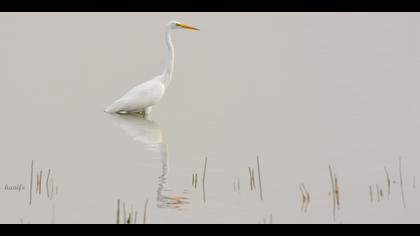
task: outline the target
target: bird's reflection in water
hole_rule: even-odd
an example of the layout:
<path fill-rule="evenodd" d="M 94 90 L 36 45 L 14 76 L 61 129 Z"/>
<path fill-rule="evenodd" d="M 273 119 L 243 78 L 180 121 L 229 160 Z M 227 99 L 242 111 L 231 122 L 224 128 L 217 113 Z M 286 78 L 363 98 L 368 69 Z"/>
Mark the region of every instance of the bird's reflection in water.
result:
<path fill-rule="evenodd" d="M 118 126 L 129 136 L 134 140 L 143 144 L 145 149 L 152 152 L 157 153 L 160 157 L 162 165 L 162 173 L 158 178 L 157 201 L 157 208 L 169 208 L 182 210 L 183 206 L 188 204 L 188 192 L 184 191 L 178 196 L 172 196 L 169 194 L 173 191 L 167 187 L 168 177 L 169 173 L 168 154 L 167 145 L 163 141 L 163 133 L 158 123 L 146 116 L 130 114 L 122 115 L 118 115 L 110 115 L 117 126 Z"/>

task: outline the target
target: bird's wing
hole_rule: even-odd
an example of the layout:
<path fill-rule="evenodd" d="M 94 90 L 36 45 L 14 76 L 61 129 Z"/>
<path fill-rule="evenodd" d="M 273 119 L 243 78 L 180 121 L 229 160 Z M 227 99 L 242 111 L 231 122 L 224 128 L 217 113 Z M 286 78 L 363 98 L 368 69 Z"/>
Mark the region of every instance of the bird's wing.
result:
<path fill-rule="evenodd" d="M 124 108 L 129 101 L 128 99 L 122 98 L 120 99 L 119 99 L 114 102 L 106 108 L 105 112 L 110 113 L 116 113 L 122 111 L 124 111 Z"/>
<path fill-rule="evenodd" d="M 139 112 L 150 106 L 155 105 L 163 96 L 165 88 L 162 83 L 155 81 L 149 81 L 136 87 L 131 90 L 125 95 L 121 98 L 109 106 L 106 111 L 112 113 L 123 111 L 134 112 Z"/>

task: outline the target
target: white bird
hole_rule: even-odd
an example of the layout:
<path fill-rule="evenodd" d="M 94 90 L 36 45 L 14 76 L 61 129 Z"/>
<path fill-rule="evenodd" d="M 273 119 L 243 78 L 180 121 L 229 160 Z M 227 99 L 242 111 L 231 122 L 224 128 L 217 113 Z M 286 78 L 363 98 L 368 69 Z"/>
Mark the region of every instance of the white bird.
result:
<path fill-rule="evenodd" d="M 105 112 L 110 113 L 118 113 L 122 114 L 133 113 L 139 113 L 147 116 L 151 113 L 152 107 L 158 103 L 162 99 L 166 89 L 172 80 L 174 65 L 174 48 L 171 37 L 171 31 L 177 29 L 186 29 L 198 31 L 200 29 L 175 21 L 170 21 L 167 26 L 166 33 L 166 41 L 168 49 L 168 53 L 167 64 L 163 73 L 157 76 L 153 79 L 139 85 L 128 92 L 122 97 L 114 102 L 106 108 Z"/>

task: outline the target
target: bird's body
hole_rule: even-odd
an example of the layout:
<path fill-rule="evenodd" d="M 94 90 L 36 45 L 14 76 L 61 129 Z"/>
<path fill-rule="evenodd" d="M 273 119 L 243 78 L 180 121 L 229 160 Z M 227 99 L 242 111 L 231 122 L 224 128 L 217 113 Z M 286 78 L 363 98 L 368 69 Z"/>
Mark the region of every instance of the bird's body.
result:
<path fill-rule="evenodd" d="M 170 30 L 177 29 L 188 29 L 197 30 L 199 29 L 174 21 L 169 22 L 166 34 L 166 41 L 168 48 L 168 58 L 167 65 L 163 73 L 153 79 L 139 85 L 132 89 L 119 99 L 106 108 L 105 112 L 112 113 L 140 113 L 145 115 L 149 115 L 153 106 L 157 104 L 163 97 L 167 87 L 172 79 L 174 64 L 174 49 L 171 38 Z"/>
<path fill-rule="evenodd" d="M 117 100 L 109 106 L 106 110 L 106 112 L 111 113 L 150 113 L 152 106 L 156 105 L 163 97 L 166 88 L 164 84 L 160 80 L 160 75 L 154 79 L 141 84 L 127 92 L 124 96 Z"/>

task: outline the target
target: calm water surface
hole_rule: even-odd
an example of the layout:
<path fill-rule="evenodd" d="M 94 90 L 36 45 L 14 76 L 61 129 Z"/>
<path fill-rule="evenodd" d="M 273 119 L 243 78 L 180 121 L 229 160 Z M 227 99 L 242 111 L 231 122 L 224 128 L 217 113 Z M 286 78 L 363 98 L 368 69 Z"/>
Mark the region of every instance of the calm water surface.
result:
<path fill-rule="evenodd" d="M 415 179 L 420 177 L 420 110 L 419 31 L 420 13 L 109 13 L 0 13 L 0 103 L 2 110 L 0 122 L 0 223 L 116 223 L 117 200 L 125 203 L 126 212 L 138 212 L 138 224 L 143 222 L 144 207 L 147 200 L 146 223 L 420 223 L 420 193 Z M 174 18 L 201 28 L 201 32 L 177 31 L 173 35 L 176 52 L 175 77 L 162 102 L 154 108 L 151 119 L 104 114 L 104 108 L 130 88 L 160 73 L 165 59 L 164 29 L 166 22 Z M 208 160 L 204 192 L 202 181 L 206 156 Z M 249 169 L 254 170 L 255 186 L 251 189 Z M 300 189 L 302 183 L 310 196 L 303 198 Z M 260 160 L 261 185 L 258 176 L 257 155 Z M 198 176 L 197 187 L 191 183 L 194 173 Z M 31 196 L 31 161 L 34 165 Z M 331 181 L 329 166 L 333 169 Z M 12 186 L 24 187 L 19 191 Z"/>

